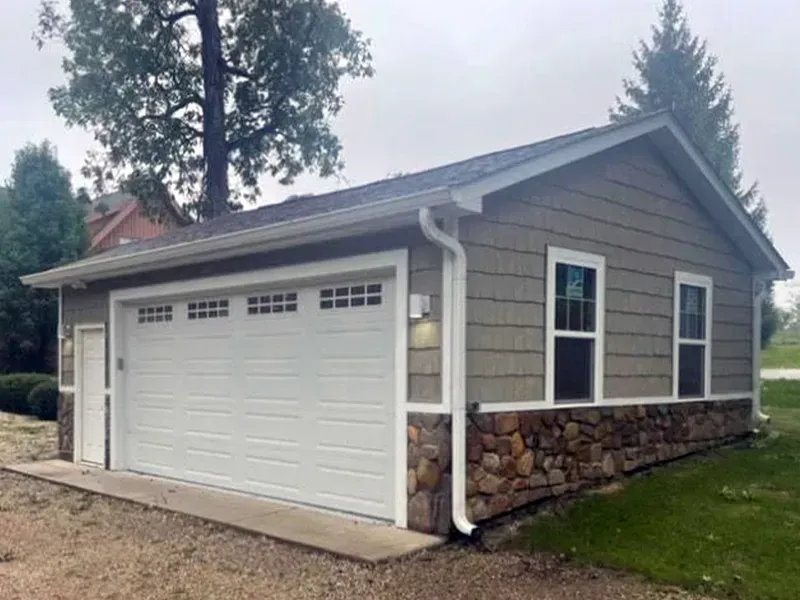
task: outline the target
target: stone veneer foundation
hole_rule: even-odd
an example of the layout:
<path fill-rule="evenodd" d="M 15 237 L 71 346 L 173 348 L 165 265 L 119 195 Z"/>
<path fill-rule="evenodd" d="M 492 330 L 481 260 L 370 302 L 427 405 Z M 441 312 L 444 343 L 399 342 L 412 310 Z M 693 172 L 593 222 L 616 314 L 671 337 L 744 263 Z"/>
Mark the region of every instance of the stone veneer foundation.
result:
<path fill-rule="evenodd" d="M 73 461 L 74 427 L 74 394 L 70 392 L 60 392 L 57 410 L 58 436 L 58 454 L 60 459 L 69 461 Z"/>
<path fill-rule="evenodd" d="M 504 514 L 528 504 L 600 484 L 640 469 L 737 440 L 749 432 L 751 419 L 751 400 L 699 402 L 606 408 L 589 408 L 497 413 L 477 413 L 469 415 L 467 430 L 467 512 L 470 520 L 477 522 Z M 408 417 L 408 527 L 415 530 L 445 534 L 450 531 L 450 429 L 448 416 L 413 413 Z"/>

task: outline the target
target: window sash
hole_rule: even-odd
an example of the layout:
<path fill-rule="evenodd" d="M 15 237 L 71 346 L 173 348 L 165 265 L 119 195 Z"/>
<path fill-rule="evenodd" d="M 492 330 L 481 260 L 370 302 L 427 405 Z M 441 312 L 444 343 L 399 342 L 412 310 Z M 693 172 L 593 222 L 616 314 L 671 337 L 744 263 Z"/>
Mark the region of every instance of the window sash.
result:
<path fill-rule="evenodd" d="M 602 403 L 604 374 L 605 294 L 605 260 L 603 256 L 548 246 L 546 263 L 545 346 L 545 403 L 552 406 L 586 405 Z M 589 374 L 591 394 L 591 398 L 560 399 L 556 402 L 555 396 L 556 362 L 555 358 L 556 340 L 564 338 L 592 340 L 592 357 Z M 561 329 L 556 329 L 556 303 L 557 297 L 594 303 L 594 312 L 591 331 Z M 584 288 L 582 297 L 570 296 L 563 290 L 559 289 L 558 273 L 559 265 L 579 267 L 593 270 L 593 276 L 584 275 L 584 286 L 590 280 L 590 290 Z"/>
<path fill-rule="evenodd" d="M 713 311 L 713 279 L 707 276 L 691 273 L 676 271 L 674 278 L 673 318 L 673 358 L 672 362 L 673 382 L 673 398 L 676 400 L 689 397 L 700 397 L 709 398 L 711 391 L 711 366 Z M 681 383 L 680 376 L 681 372 L 680 351 L 685 346 L 703 347 L 703 376 L 701 396 L 680 394 Z M 703 338 L 683 337 L 681 326 L 681 316 L 690 314 L 702 317 L 704 321 Z M 687 311 L 682 304 L 683 294 L 682 286 L 690 286 L 704 289 L 702 311 Z"/>

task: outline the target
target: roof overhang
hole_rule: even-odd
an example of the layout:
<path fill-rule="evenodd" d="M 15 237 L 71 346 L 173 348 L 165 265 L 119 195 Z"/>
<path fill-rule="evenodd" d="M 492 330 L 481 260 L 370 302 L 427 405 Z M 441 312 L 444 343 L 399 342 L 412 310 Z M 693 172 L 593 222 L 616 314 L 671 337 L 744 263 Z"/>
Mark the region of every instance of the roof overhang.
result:
<path fill-rule="evenodd" d="M 423 193 L 330 212 L 305 218 L 148 250 L 120 256 L 98 256 L 22 277 L 23 284 L 41 288 L 57 288 L 64 285 L 76 285 L 92 281 L 179 266 L 189 265 L 253 253 L 353 236 L 416 223 L 418 210 L 423 207 L 436 208 L 461 213 L 471 211 L 470 207 L 460 208 L 447 188 L 437 188 Z"/>
<path fill-rule="evenodd" d="M 510 168 L 453 188 L 440 187 L 415 194 L 299 219 L 119 256 L 100 256 L 22 277 L 23 284 L 37 287 L 50 288 L 219 259 L 357 235 L 416 222 L 417 212 L 421 207 L 445 208 L 458 214 L 480 213 L 484 196 L 639 138 L 649 139 L 699 202 L 704 206 L 753 267 L 755 276 L 764 280 L 783 280 L 792 278 L 794 273 L 766 236 L 751 219 L 738 199 L 719 177 L 703 155 L 694 145 L 669 112 L 660 112 L 567 144 L 543 155 Z"/>

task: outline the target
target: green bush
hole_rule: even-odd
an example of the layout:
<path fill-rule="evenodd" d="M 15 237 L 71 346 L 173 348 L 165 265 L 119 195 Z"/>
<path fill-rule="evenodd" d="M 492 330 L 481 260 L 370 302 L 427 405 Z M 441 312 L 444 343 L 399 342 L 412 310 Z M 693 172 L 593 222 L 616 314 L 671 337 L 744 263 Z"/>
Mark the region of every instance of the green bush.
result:
<path fill-rule="evenodd" d="M 58 402 L 59 393 L 57 380 L 54 379 L 40 383 L 33 388 L 30 393 L 28 399 L 28 404 L 31 410 L 32 414 L 36 415 L 40 420 L 53 421 L 57 420 Z"/>
<path fill-rule="evenodd" d="M 17 373 L 0 376 L 0 411 L 22 414 L 33 414 L 33 410 L 29 402 L 29 396 L 34 387 L 42 383 L 49 382 L 54 382 L 57 387 L 56 378 L 48 374 L 36 373 Z"/>

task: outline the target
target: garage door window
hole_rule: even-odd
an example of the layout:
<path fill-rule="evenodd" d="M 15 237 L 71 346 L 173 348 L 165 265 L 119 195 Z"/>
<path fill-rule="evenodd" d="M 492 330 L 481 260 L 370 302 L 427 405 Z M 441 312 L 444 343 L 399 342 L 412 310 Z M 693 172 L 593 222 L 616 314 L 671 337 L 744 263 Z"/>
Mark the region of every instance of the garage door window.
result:
<path fill-rule="evenodd" d="M 217 318 L 224 318 L 229 316 L 229 299 L 217 299 L 215 300 L 206 300 L 187 303 L 187 316 L 189 320 Z"/>
<path fill-rule="evenodd" d="M 251 296 L 247 298 L 247 311 L 248 315 L 255 315 L 274 314 L 296 312 L 298 308 L 298 299 L 297 292 L 286 292 L 284 293 L 266 294 L 255 296 Z"/>
<path fill-rule="evenodd" d="M 378 283 L 369 283 L 350 286 L 346 286 L 326 288 L 320 289 L 320 309 L 329 310 L 327 309 L 372 306 L 382 305 L 382 284 Z"/>
<path fill-rule="evenodd" d="M 173 320 L 172 305 L 163 305 L 161 306 L 151 306 L 139 308 L 137 312 L 137 322 L 140 324 L 169 322 Z"/>

